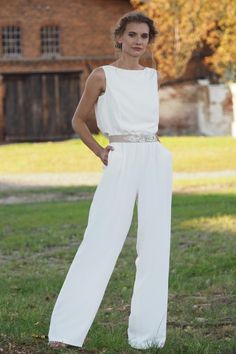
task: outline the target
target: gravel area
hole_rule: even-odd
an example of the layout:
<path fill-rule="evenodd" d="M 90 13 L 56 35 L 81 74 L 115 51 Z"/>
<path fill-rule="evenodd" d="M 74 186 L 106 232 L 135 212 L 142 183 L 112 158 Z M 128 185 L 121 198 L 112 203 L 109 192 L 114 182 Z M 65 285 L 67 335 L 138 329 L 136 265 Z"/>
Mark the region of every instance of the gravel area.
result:
<path fill-rule="evenodd" d="M 99 182 L 103 172 L 93 173 L 82 172 L 84 173 L 48 173 L 26 174 L 4 174 L 0 175 L 0 191 L 6 192 L 11 194 L 0 197 L 0 204 L 13 204 L 17 203 L 40 202 L 56 200 L 73 201 L 77 201 L 83 199 L 92 199 L 93 194 L 86 192 L 79 192 L 73 195 L 69 195 L 65 193 L 61 192 L 33 193 L 35 192 L 27 193 L 14 194 L 14 190 L 27 191 L 27 189 L 31 189 L 41 187 L 49 187 L 82 186 L 80 185 L 89 186 L 96 186 Z M 200 178 L 214 178 L 226 176 L 236 176 L 236 170 L 226 170 L 224 171 L 190 173 L 173 173 L 173 178 L 178 180 L 185 179 L 193 180 Z"/>
<path fill-rule="evenodd" d="M 26 174 L 4 174 L 0 175 L 0 190 L 7 190 L 13 188 L 18 188 L 22 189 L 26 188 L 39 187 L 41 186 L 46 187 L 68 186 L 93 185 L 97 185 L 101 177 L 102 173 L 92 173 L 85 172 L 81 173 L 48 173 Z"/>
<path fill-rule="evenodd" d="M 41 186 L 47 187 L 58 186 L 64 186 L 97 185 L 99 182 L 103 172 L 99 172 L 95 173 L 91 172 L 81 172 L 77 173 L 48 173 L 26 174 L 0 174 L 0 191 L 9 189 L 14 188 L 21 188 L 19 189 Z M 206 177 L 215 178 L 225 176 L 236 176 L 236 170 L 226 170 L 222 171 L 206 172 L 180 173 L 173 172 L 173 179 L 185 179 L 208 178 Z"/>

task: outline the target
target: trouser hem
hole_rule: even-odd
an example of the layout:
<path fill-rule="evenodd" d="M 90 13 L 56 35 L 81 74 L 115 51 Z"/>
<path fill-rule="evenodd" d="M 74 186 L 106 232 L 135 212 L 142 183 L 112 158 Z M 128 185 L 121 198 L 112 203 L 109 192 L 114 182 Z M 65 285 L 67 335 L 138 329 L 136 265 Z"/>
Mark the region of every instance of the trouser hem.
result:
<path fill-rule="evenodd" d="M 51 339 L 48 342 L 48 344 L 55 342 L 59 342 L 67 345 L 75 346 L 81 348 L 82 348 L 83 344 L 83 343 L 74 342 L 70 340 L 54 339 L 49 338 Z"/>
<path fill-rule="evenodd" d="M 152 339 L 140 342 L 141 341 L 129 340 L 128 341 L 129 345 L 132 347 L 136 349 L 147 349 L 155 347 L 156 348 L 163 348 L 165 344 L 165 338 L 161 339 Z"/>

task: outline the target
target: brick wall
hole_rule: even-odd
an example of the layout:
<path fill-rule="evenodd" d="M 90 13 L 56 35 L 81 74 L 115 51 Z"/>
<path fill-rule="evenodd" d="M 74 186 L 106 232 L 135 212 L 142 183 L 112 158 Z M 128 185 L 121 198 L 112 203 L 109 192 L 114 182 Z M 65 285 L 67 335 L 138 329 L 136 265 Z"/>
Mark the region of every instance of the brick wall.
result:
<path fill-rule="evenodd" d="M 120 16 L 124 13 L 133 10 L 128 0 L 117 0 L 113 1 L 101 0 L 33 0 L 29 1 L 25 0 L 10 0 L 1 5 L 0 26 L 17 25 L 21 26 L 22 40 L 22 54 L 21 58 L 14 59 L 4 58 L 0 54 L 0 72 L 34 72 L 74 70 L 83 70 L 85 73 L 84 80 L 91 68 L 114 60 L 114 49 L 111 37 L 111 30 Z M 47 59 L 42 57 L 40 51 L 40 27 L 46 25 L 58 25 L 60 28 L 60 57 Z"/>
<path fill-rule="evenodd" d="M 127 11 L 132 10 L 132 8 L 128 1 L 120 0 L 113 1 L 101 0 L 33 0 L 29 1 L 25 0 L 8 0 L 1 9 L 0 25 L 9 24 L 17 24 L 22 26 L 23 44 L 23 54 L 25 58 L 37 58 L 40 54 L 40 43 L 39 32 L 42 25 L 54 24 L 61 26 L 62 56 L 75 57 L 82 55 L 89 56 L 104 56 L 113 54 L 112 43 L 109 37 L 109 30 L 120 15 Z"/>

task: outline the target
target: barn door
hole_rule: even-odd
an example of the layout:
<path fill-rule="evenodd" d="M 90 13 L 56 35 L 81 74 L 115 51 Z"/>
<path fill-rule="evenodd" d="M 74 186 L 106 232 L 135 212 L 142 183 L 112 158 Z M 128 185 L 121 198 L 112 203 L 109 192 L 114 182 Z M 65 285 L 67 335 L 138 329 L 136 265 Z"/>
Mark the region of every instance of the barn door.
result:
<path fill-rule="evenodd" d="M 6 140 L 46 140 L 50 139 L 54 140 L 72 136 L 74 132 L 71 125 L 71 120 L 77 105 L 80 98 L 80 72 L 72 73 L 44 73 L 22 74 L 16 74 L 4 75 L 5 91 L 4 107 L 5 127 L 5 136 Z"/>

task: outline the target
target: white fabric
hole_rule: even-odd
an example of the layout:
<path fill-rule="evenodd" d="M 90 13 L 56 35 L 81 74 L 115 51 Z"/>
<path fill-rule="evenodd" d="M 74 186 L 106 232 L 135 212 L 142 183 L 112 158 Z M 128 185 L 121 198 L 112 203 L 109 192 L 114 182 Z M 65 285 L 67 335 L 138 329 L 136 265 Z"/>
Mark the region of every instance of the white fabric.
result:
<path fill-rule="evenodd" d="M 169 264 L 171 229 L 172 169 L 172 154 L 157 140 L 156 142 L 110 142 L 114 149 L 109 152 L 108 161 L 96 190 L 89 210 L 88 221 L 84 236 L 71 265 L 58 297 L 52 314 L 49 332 L 49 341 L 57 341 L 81 347 L 93 322 L 100 305 L 110 278 L 128 233 L 131 224 L 135 202 L 137 201 L 138 221 L 137 243 L 136 274 L 132 297 L 127 334 L 129 344 L 133 347 L 139 349 L 145 349 L 152 346 L 163 347 L 166 339 Z M 106 78 L 108 87 L 113 87 L 113 96 L 115 92 L 112 81 L 120 72 L 121 76 L 116 82 L 125 82 L 131 89 L 138 80 L 140 84 L 137 99 L 126 87 L 124 95 L 132 97 L 132 105 L 128 104 L 129 99 L 125 101 L 133 115 L 136 113 L 136 124 L 134 116 L 125 116 L 121 119 L 117 112 L 117 106 L 112 99 L 110 107 L 108 102 L 103 106 L 104 120 L 102 127 L 107 134 L 122 133 L 126 131 L 143 130 L 147 133 L 156 133 L 157 127 L 153 117 L 157 111 L 156 98 L 156 83 L 153 78 L 152 69 L 134 74 L 127 70 L 123 73 L 121 68 L 119 72 L 109 68 L 109 74 Z M 150 115 L 153 111 L 152 119 L 145 123 L 148 116 L 134 108 L 140 109 L 139 99 L 149 103 L 143 106 Z M 123 101 L 122 88 L 116 87 Z M 105 107 L 109 108 L 110 122 L 106 114 Z M 147 99 L 146 90 L 151 94 L 152 100 Z M 124 112 L 125 107 L 122 101 L 120 105 Z"/>
<path fill-rule="evenodd" d="M 159 120 L 159 98 L 157 82 L 157 72 L 155 69 L 147 67 L 143 70 L 129 70 L 118 68 L 108 65 L 101 66 L 104 70 L 106 78 L 106 89 L 104 94 L 99 97 L 95 106 L 95 111 L 97 120 L 97 124 L 104 136 L 111 135 L 133 133 L 157 133 Z"/>

